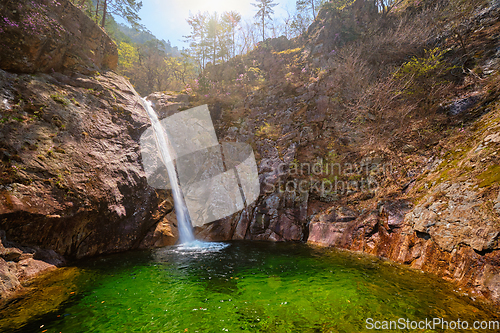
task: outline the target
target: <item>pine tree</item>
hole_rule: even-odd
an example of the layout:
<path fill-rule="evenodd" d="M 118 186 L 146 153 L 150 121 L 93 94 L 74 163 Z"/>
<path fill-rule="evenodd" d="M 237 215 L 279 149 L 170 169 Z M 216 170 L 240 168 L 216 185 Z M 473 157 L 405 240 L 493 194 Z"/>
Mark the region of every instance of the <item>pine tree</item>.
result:
<path fill-rule="evenodd" d="M 262 31 L 262 39 L 264 42 L 265 38 L 265 28 L 268 23 L 266 20 L 272 20 L 270 15 L 274 14 L 274 12 L 273 7 L 274 7 L 279 4 L 278 3 L 274 3 L 273 0 L 257 0 L 257 3 L 253 3 L 251 4 L 259 9 L 255 16 L 259 21 L 256 23 L 261 27 Z"/>
<path fill-rule="evenodd" d="M 143 28 L 141 24 L 139 23 L 140 19 L 138 15 L 139 10 L 142 8 L 142 1 L 137 2 L 136 0 L 95 0 L 95 13 L 94 18 L 96 23 L 100 22 L 99 21 L 99 17 L 101 19 L 100 26 L 104 28 L 106 24 L 107 16 L 110 14 L 114 15 L 119 16 L 127 20 L 133 27 L 138 28 Z M 86 1 L 83 1 L 79 4 L 83 5 Z"/>
<path fill-rule="evenodd" d="M 302 12 L 306 10 L 311 10 L 312 17 L 313 21 L 316 16 L 317 11 L 319 7 L 324 1 L 322 0 L 297 0 L 296 3 L 296 7 L 298 12 Z"/>

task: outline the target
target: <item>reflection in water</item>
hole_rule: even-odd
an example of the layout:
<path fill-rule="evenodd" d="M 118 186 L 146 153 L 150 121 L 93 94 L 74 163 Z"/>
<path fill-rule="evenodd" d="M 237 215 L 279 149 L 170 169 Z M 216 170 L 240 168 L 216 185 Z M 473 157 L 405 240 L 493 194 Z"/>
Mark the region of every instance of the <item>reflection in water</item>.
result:
<path fill-rule="evenodd" d="M 232 242 L 228 244 L 217 243 L 207 248 L 202 244 L 189 248 L 175 246 L 150 251 L 127 253 L 90 260 L 79 267 L 80 277 L 75 283 L 75 294 L 54 308 L 48 308 L 45 314 L 34 311 L 32 315 L 16 321 L 9 319 L 16 316 L 15 310 L 0 313 L 0 326 L 11 332 L 37 332 L 41 325 L 50 332 L 113 332 L 117 331 L 194 332 L 232 331 L 237 332 L 367 332 L 365 321 L 367 317 L 376 320 L 396 320 L 403 317 L 412 320 L 439 317 L 449 320 L 498 320 L 498 316 L 486 306 L 454 291 L 453 286 L 433 276 L 403 267 L 374 257 L 316 248 L 300 244 L 279 244 L 252 242 Z M 33 303 L 20 300 L 18 308 L 28 309 L 36 307 Z"/>

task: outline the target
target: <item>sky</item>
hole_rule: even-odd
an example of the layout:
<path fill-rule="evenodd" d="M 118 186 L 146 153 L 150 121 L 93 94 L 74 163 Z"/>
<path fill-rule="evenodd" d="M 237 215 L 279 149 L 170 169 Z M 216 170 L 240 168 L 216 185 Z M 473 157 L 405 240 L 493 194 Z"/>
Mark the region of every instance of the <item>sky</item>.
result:
<path fill-rule="evenodd" d="M 188 46 L 183 37 L 190 34 L 190 27 L 186 20 L 191 14 L 207 11 L 210 13 L 216 12 L 220 14 L 226 11 L 238 11 L 242 16 L 242 21 L 252 20 L 258 9 L 250 4 L 256 0 L 175 0 L 142 0 L 143 5 L 138 15 L 142 18 L 141 23 L 159 39 L 170 40 L 172 46 L 177 46 L 181 49 Z M 274 9 L 275 13 L 274 18 L 278 18 L 285 17 L 287 7 L 291 14 L 295 11 L 295 0 L 273 0 L 278 4 Z M 117 18 L 118 22 L 124 23 L 124 21 Z"/>

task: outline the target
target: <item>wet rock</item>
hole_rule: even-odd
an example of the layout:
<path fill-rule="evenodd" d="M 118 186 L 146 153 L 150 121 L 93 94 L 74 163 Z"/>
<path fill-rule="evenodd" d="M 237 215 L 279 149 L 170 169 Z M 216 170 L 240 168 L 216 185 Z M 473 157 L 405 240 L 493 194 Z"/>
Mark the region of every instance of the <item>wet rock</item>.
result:
<path fill-rule="evenodd" d="M 320 222 L 321 223 L 347 222 L 354 220 L 357 216 L 356 212 L 348 208 L 344 207 L 336 207 L 334 206 L 324 212 L 319 214 L 315 216 L 311 222 L 312 223 Z"/>
<path fill-rule="evenodd" d="M 333 206 L 327 210 L 314 216 L 311 221 L 309 227 L 309 233 L 308 242 L 324 246 L 339 246 L 347 234 L 347 230 L 350 230 L 350 222 L 355 220 L 357 218 L 358 214 L 349 208 Z"/>
<path fill-rule="evenodd" d="M 231 239 L 234 233 L 235 225 L 235 220 L 231 217 L 226 217 L 226 218 L 210 223 L 206 224 L 201 227 L 195 227 L 195 237 L 202 240 L 209 241 L 226 241 Z"/>
<path fill-rule="evenodd" d="M 11 247 L 9 248 L 1 248 L 4 246 L 0 246 L 0 257 L 1 257 L 7 261 L 16 261 L 16 262 L 20 260 L 22 256 L 23 252 L 20 250 L 16 248 Z"/>
<path fill-rule="evenodd" d="M 158 92 L 150 94 L 145 98 L 153 103 L 153 107 L 157 114 L 160 120 L 164 118 L 168 117 L 178 112 L 182 109 L 187 109 L 189 105 L 189 96 L 186 94 L 169 93 L 167 92 L 163 93 Z"/>
<path fill-rule="evenodd" d="M 491 299 L 500 299 L 500 275 L 498 272 L 498 268 L 490 264 L 486 264 L 483 270 L 483 272 L 478 278 L 477 283 L 482 286 L 483 290 L 485 294 L 490 296 Z"/>
<path fill-rule="evenodd" d="M 32 247 L 22 246 L 13 242 L 7 241 L 4 230 L 0 230 L 0 300 L 6 299 L 20 288 L 22 282 L 33 278 L 42 273 L 55 269 L 59 266 L 65 264 L 64 258 L 53 251 L 39 248 L 40 247 Z"/>
<path fill-rule="evenodd" d="M 144 249 L 149 248 L 155 248 L 167 246 L 176 244 L 178 240 L 177 220 L 176 219 L 175 211 L 171 211 L 171 212 L 164 216 L 157 224 L 153 226 L 152 230 L 148 232 L 142 241 L 139 247 Z"/>
<path fill-rule="evenodd" d="M 241 240 L 245 239 L 250 223 L 250 217 L 252 210 L 251 206 L 250 208 L 245 208 L 241 213 L 237 222 L 236 228 L 234 234 L 232 238 L 235 240 Z"/>
<path fill-rule="evenodd" d="M 391 229 L 400 227 L 403 225 L 405 216 L 411 208 L 411 203 L 402 199 L 397 201 L 383 201 L 378 204 L 379 215 L 382 220 L 387 227 Z"/>
<path fill-rule="evenodd" d="M 445 108 L 449 114 L 453 116 L 458 115 L 470 109 L 471 108 L 479 101 L 480 97 L 478 95 L 474 95 L 472 96 L 471 96 L 454 101 L 447 105 Z"/>
<path fill-rule="evenodd" d="M 325 246 L 339 246 L 346 230 L 347 230 L 347 225 L 344 223 L 333 223 L 315 222 L 310 224 L 309 229 L 309 235 L 308 242 L 313 244 Z"/>
<path fill-rule="evenodd" d="M 16 275 L 19 281 L 31 279 L 42 273 L 52 270 L 56 269 L 57 267 L 46 262 L 40 260 L 36 260 L 32 258 L 25 258 L 27 259 L 20 260 L 17 266 L 17 270 Z"/>

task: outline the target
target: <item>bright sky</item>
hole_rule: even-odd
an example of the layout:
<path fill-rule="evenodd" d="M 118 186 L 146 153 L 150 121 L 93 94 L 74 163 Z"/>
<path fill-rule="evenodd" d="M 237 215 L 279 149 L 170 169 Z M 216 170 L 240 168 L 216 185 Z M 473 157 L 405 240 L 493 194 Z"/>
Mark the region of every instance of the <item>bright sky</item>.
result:
<path fill-rule="evenodd" d="M 238 11 L 242 16 L 242 21 L 251 20 L 258 9 L 250 4 L 256 0 L 182 0 L 178 1 L 168 0 L 143 0 L 143 6 L 139 13 L 143 23 L 157 38 L 171 41 L 172 46 L 177 46 L 181 49 L 188 46 L 184 41 L 183 36 L 190 34 L 190 27 L 186 21 L 190 14 L 207 11 L 211 13 L 215 11 L 220 14 L 226 11 Z M 295 0 L 275 0 L 274 2 L 279 4 L 274 8 L 275 13 L 274 18 L 280 18 L 286 16 L 286 7 L 292 14 L 295 10 Z M 118 22 L 123 22 L 123 21 L 117 18 Z"/>

